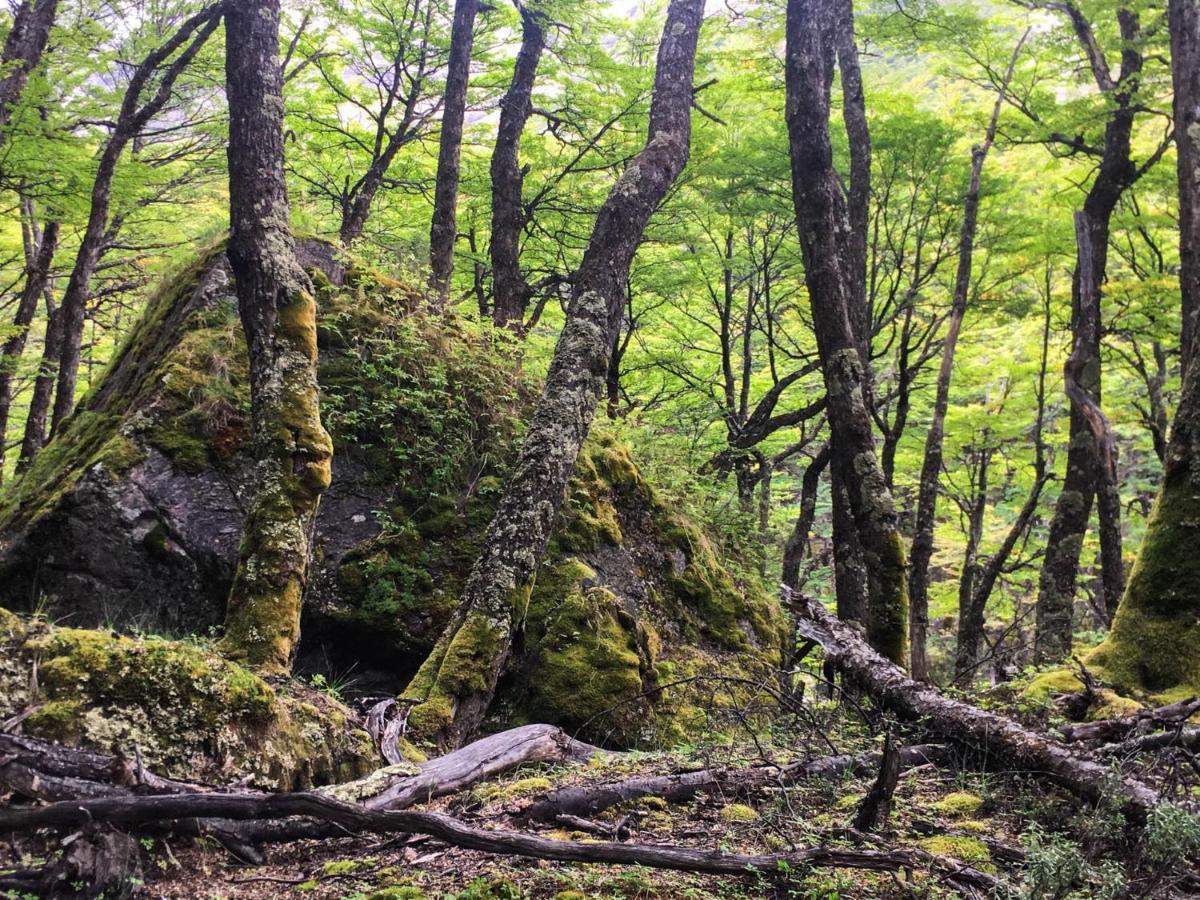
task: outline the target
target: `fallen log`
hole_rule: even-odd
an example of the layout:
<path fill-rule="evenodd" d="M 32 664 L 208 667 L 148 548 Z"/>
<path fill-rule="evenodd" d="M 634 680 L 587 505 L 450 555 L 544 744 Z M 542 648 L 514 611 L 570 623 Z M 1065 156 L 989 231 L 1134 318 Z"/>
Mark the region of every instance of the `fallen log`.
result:
<path fill-rule="evenodd" d="M 1117 742 L 1136 733 L 1145 733 L 1181 723 L 1200 711 L 1200 698 L 1194 697 L 1153 709 L 1147 709 L 1128 716 L 1068 725 L 1059 729 L 1059 733 L 1065 742 Z"/>
<path fill-rule="evenodd" d="M 212 792 L 208 793 L 122 797 L 55 803 L 40 808 L 0 808 L 0 833 L 36 830 L 42 828 L 74 828 L 89 823 L 105 823 L 127 829 L 173 821 L 199 819 L 266 820 L 296 816 L 334 823 L 349 832 L 426 834 L 460 848 L 565 862 L 624 864 L 728 876 L 767 876 L 801 867 L 855 868 L 889 872 L 923 867 L 955 885 L 989 891 L 997 890 L 1001 882 L 987 874 L 916 849 L 852 850 L 830 847 L 807 848 L 787 853 L 760 855 L 732 854 L 679 847 L 609 842 L 558 841 L 520 832 L 478 828 L 441 813 L 368 809 L 312 792 L 276 794 Z"/>
<path fill-rule="evenodd" d="M 813 778 L 836 778 L 847 774 L 866 775 L 878 770 L 882 755 L 876 752 L 859 755 L 840 754 L 781 766 L 765 765 L 742 768 L 720 767 L 660 776 L 637 776 L 617 781 L 567 787 L 552 792 L 534 802 L 523 812 L 522 817 L 528 820 L 551 822 L 564 815 L 590 818 L 616 805 L 648 797 L 659 797 L 671 803 L 686 803 L 701 793 L 743 797 L 771 787 L 782 787 Z M 946 758 L 946 748 L 938 745 L 915 745 L 899 750 L 899 763 L 901 770 L 930 763 L 942 763 Z"/>
<path fill-rule="evenodd" d="M 984 765 L 1000 764 L 1046 777 L 1086 802 L 1096 804 L 1115 787 L 1119 791 L 1123 813 L 1130 823 L 1141 827 L 1159 800 L 1157 793 L 1144 783 L 1126 777 L 1114 782 L 1108 768 L 1079 755 L 1062 744 L 1027 729 L 1008 718 L 947 697 L 929 685 L 913 680 L 898 666 L 871 649 L 856 632 L 827 611 L 818 600 L 802 596 L 795 601 L 803 615 L 796 624 L 799 635 L 821 644 L 829 661 L 847 678 L 872 696 L 879 705 L 905 721 L 919 722 L 922 728 L 975 754 Z"/>
<path fill-rule="evenodd" d="M 1200 727 L 1178 727 L 1169 730 L 1128 739 L 1119 743 L 1110 744 L 1099 748 L 1098 752 L 1106 756 L 1131 756 L 1139 753 L 1176 747 L 1192 751 L 1200 749 Z"/>

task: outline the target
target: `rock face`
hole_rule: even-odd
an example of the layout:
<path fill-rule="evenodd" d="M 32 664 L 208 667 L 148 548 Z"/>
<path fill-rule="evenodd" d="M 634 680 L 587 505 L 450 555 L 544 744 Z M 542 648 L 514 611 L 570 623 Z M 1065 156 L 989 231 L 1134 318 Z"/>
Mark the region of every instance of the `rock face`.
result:
<path fill-rule="evenodd" d="M 417 669 L 450 614 L 496 503 L 537 388 L 519 368 L 508 338 L 474 322 L 416 312 L 418 297 L 396 282 L 333 266 L 319 245 L 307 248 L 319 297 L 323 416 L 335 440 L 334 480 L 320 507 L 298 668 L 363 692 L 396 690 Z M 63 431 L 21 479 L 0 493 L 0 604 L 22 612 L 38 609 L 70 626 L 203 636 L 219 626 L 233 570 L 248 485 L 246 362 L 228 266 L 218 245 L 164 283 L 121 351 Z M 703 724 L 703 713 L 688 696 L 662 686 L 708 669 L 745 670 L 777 659 L 782 637 L 779 608 L 752 582 L 741 583 L 719 562 L 704 534 L 661 502 L 618 441 L 601 435 L 588 442 L 531 602 L 521 645 L 499 695 L 497 715 L 509 722 L 535 718 L 581 729 L 594 738 L 624 744 L 669 741 Z"/>

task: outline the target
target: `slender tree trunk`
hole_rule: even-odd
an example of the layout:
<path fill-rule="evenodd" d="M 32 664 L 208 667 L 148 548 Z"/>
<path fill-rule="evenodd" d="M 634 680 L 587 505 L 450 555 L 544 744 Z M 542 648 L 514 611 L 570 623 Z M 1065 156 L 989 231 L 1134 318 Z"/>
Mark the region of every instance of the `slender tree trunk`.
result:
<path fill-rule="evenodd" d="M 112 183 L 118 162 L 125 148 L 164 106 L 170 98 L 175 81 L 219 24 L 221 4 L 213 4 L 186 20 L 172 36 L 137 66 L 126 89 L 116 124 L 102 151 L 92 189 L 89 215 L 60 309 L 63 332 L 58 378 L 51 429 L 55 435 L 73 410 L 91 280 L 103 252 L 109 223 Z M 153 84 L 154 94 L 142 105 L 142 92 L 149 87 L 160 66 L 181 47 L 185 47 Z"/>
<path fill-rule="evenodd" d="M 451 42 L 443 106 L 433 213 L 430 234 L 430 283 L 438 303 L 444 304 L 448 297 L 453 266 L 454 247 L 457 235 L 456 210 L 460 169 L 460 155 L 476 15 L 480 6 L 479 0 L 456 0 L 451 35 Z"/>
<path fill-rule="evenodd" d="M 829 464 L 832 455 L 827 443 L 812 460 L 802 478 L 800 511 L 795 524 L 785 546 L 782 565 L 782 585 L 794 594 L 800 587 L 800 571 L 808 550 L 808 543 L 815 519 L 817 499 L 820 479 L 823 471 Z"/>
<path fill-rule="evenodd" d="M 821 26 L 832 18 L 831 0 L 789 0 L 786 33 L 787 120 L 791 153 L 794 203 L 818 348 L 826 386 L 827 411 L 835 443 L 835 451 L 844 462 L 843 481 L 857 528 L 868 575 L 869 639 L 889 660 L 904 661 L 907 648 L 908 613 L 905 553 L 893 500 L 876 453 L 869 402 L 868 360 L 864 360 L 850 321 L 851 287 L 843 271 L 843 254 L 838 238 L 846 220 L 829 137 L 829 88 L 833 51 Z"/>
<path fill-rule="evenodd" d="M 33 242 L 26 266 L 25 281 L 19 300 L 13 324 L 17 330 L 0 349 L 0 480 L 3 479 L 7 430 L 13 397 L 13 382 L 26 345 L 29 329 L 34 319 L 38 305 L 49 281 L 51 267 L 58 243 L 59 227 L 58 222 L 48 222 L 42 231 L 39 239 Z"/>
<path fill-rule="evenodd" d="M 1014 49 L 982 142 L 972 148 L 972 165 L 964 204 L 958 251 L 958 264 L 951 310 L 943 345 L 932 417 L 926 439 L 924 457 L 920 477 L 909 571 L 911 672 L 913 679 L 928 681 L 927 654 L 929 564 L 933 553 L 939 480 L 942 466 L 945 426 L 956 346 L 967 306 L 970 289 L 974 246 L 978 223 L 981 176 L 987 156 L 994 142 L 999 119 L 1018 58 L 1028 31 Z M 964 612 L 960 602 L 960 623 Z"/>
<path fill-rule="evenodd" d="M 983 537 L 984 518 L 986 511 L 992 450 L 986 447 L 975 451 L 977 455 L 977 476 L 975 480 L 975 491 L 967 517 L 967 541 L 959 584 L 958 599 L 958 627 L 961 647 L 963 631 L 971 631 L 978 624 L 979 632 L 973 636 L 969 634 L 968 641 L 974 640 L 977 645 L 982 629 L 982 621 L 976 622 L 972 617 L 972 601 L 980 577 L 979 552 Z M 926 671 L 925 681 L 930 680 Z"/>
<path fill-rule="evenodd" d="M 1182 322 L 1180 348 L 1182 367 L 1185 372 L 1195 350 L 1194 346 L 1200 318 L 1200 6 L 1193 0 L 1169 0 L 1168 9 L 1172 60 L 1173 102 L 1180 208 L 1179 233 Z"/>
<path fill-rule="evenodd" d="M 525 223 L 522 201 L 523 172 L 519 163 L 519 151 L 521 134 L 532 112 L 532 89 L 545 43 L 545 14 L 529 4 L 520 7 L 522 23 L 522 40 L 509 89 L 500 103 L 500 118 L 490 166 L 492 197 L 492 218 L 490 251 L 493 285 L 493 320 L 498 325 L 516 328 L 521 327 L 531 290 L 521 272 L 519 261 L 520 234 Z"/>
<path fill-rule="evenodd" d="M 1135 182 L 1139 174 L 1131 159 L 1131 136 L 1137 108 L 1135 92 L 1143 61 L 1139 51 L 1140 29 L 1136 13 L 1120 8 L 1117 15 L 1123 41 L 1120 79 L 1114 84 L 1106 73 L 1097 76 L 1111 103 L 1099 168 L 1076 220 L 1077 256 L 1072 289 L 1072 350 L 1063 374 L 1071 406 L 1067 471 L 1049 531 L 1048 545 L 1039 581 L 1035 633 L 1035 660 L 1042 664 L 1068 656 L 1072 644 L 1074 595 L 1080 555 L 1094 498 L 1100 489 L 1100 527 L 1102 547 L 1102 581 L 1105 593 L 1119 592 L 1123 578 L 1114 447 L 1100 408 L 1101 366 L 1100 350 L 1102 286 L 1105 280 L 1111 217 L 1124 190 Z M 1094 41 L 1089 24 L 1073 16 L 1073 24 L 1085 47 Z M 1106 607 L 1113 601 L 1105 596 Z"/>
<path fill-rule="evenodd" d="M 457 744 L 477 730 L 511 648 L 514 627 L 523 614 L 552 527 L 604 388 L 608 357 L 621 323 L 629 268 L 648 221 L 687 162 L 690 140 L 690 114 L 696 45 L 703 14 L 703 0 L 671 0 L 659 49 L 647 144 L 625 170 L 599 212 L 585 256 L 573 282 L 571 304 L 526 441 L 487 533 L 453 621 L 404 693 L 415 704 L 407 721 L 414 732 L 443 744 Z"/>
<path fill-rule="evenodd" d="M 44 445 L 48 437 L 48 424 L 61 351 L 63 333 L 61 308 L 54 305 L 49 288 L 45 291 L 46 325 L 42 358 L 34 384 L 27 413 L 24 434 L 16 468 L 18 473 L 24 471 L 33 461 Z"/>
<path fill-rule="evenodd" d="M 15 13 L 0 59 L 0 129 L 9 124 L 13 110 L 24 91 L 30 74 L 37 66 L 46 48 L 50 31 L 55 19 L 58 0 L 24 0 Z M 0 144 L 6 136 L 0 131 Z"/>
<path fill-rule="evenodd" d="M 332 441 L 320 422 L 317 378 L 316 307 L 308 278 L 295 257 L 284 172 L 282 78 L 279 63 L 279 0 L 245 0 L 226 9 L 226 88 L 230 111 L 229 176 L 231 230 L 228 251 L 249 352 L 253 442 L 256 458 L 255 493 L 249 505 L 227 612 L 223 646 L 229 654 L 269 673 L 287 673 L 297 640 L 310 551 L 310 526 L 322 494 L 330 481 Z"/>

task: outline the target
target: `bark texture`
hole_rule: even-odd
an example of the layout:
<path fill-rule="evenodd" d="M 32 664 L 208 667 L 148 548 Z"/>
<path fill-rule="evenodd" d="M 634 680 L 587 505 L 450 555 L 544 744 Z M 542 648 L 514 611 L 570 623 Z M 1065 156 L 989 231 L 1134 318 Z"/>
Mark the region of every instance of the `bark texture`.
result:
<path fill-rule="evenodd" d="M 134 70 L 124 94 L 115 126 L 102 149 L 91 193 L 89 214 L 61 306 L 62 343 L 51 430 L 56 434 L 73 409 L 91 281 L 106 246 L 110 221 L 112 183 L 118 163 L 125 149 L 168 102 L 179 74 L 187 67 L 220 22 L 222 4 L 212 4 L 189 18 L 161 45 L 147 56 Z M 152 91 L 143 103 L 143 91 Z M 178 55 L 167 65 L 163 66 L 178 50 Z"/>
<path fill-rule="evenodd" d="M 17 9 L 0 58 L 0 71 L 3 75 L 0 79 L 0 128 L 7 126 L 11 120 L 13 109 L 19 101 L 27 84 L 30 73 L 36 68 L 45 50 L 56 15 L 58 0 L 24 0 Z M 0 144 L 6 136 L 0 132 Z"/>
<path fill-rule="evenodd" d="M 869 402 L 870 395 L 868 365 L 851 325 L 852 281 L 845 273 L 844 248 L 847 219 L 829 138 L 830 82 L 834 49 L 821 24 L 834 18 L 833 0 L 790 0 L 788 5 L 786 69 L 787 115 L 795 208 L 818 347 L 826 386 L 827 406 L 836 455 L 844 472 L 842 479 L 862 549 L 868 579 L 868 634 L 872 644 L 889 658 L 900 663 L 907 655 L 908 607 L 905 554 L 894 503 L 876 453 Z"/>
<path fill-rule="evenodd" d="M 17 464 L 17 471 L 21 472 L 32 462 L 46 442 L 48 435 L 48 426 L 61 351 L 63 335 L 63 319 L 61 307 L 55 306 L 48 289 L 45 293 L 46 317 L 46 329 L 41 359 L 31 395 L 20 453 Z"/>
<path fill-rule="evenodd" d="M 1141 30 L 1136 12 L 1122 8 L 1116 12 L 1122 41 L 1120 76 L 1114 80 L 1090 23 L 1074 6 L 1064 6 L 1100 91 L 1108 96 L 1110 105 L 1097 171 L 1076 221 L 1077 254 L 1072 293 L 1072 349 L 1064 374 L 1071 403 L 1070 432 L 1066 474 L 1050 526 L 1047 549 L 1040 576 L 1036 610 L 1035 657 L 1039 663 L 1060 659 L 1071 652 L 1074 596 L 1080 554 L 1097 488 L 1101 492 L 1100 519 L 1105 606 L 1111 610 L 1121 590 L 1119 499 L 1116 495 L 1115 460 L 1110 468 L 1093 426 L 1101 401 L 1101 289 L 1105 280 L 1111 219 L 1119 199 L 1140 174 L 1131 157 L 1131 137 L 1138 108 L 1136 90 L 1143 62 L 1140 46 Z"/>
<path fill-rule="evenodd" d="M 957 342 L 967 307 L 971 283 L 974 245 L 978 224 L 981 178 L 984 164 L 995 139 L 1000 115 L 1021 48 L 1025 39 L 1024 35 L 1014 51 L 982 141 L 972 148 L 972 160 L 968 186 L 963 205 L 963 216 L 958 249 L 958 262 L 950 315 L 943 343 L 933 411 L 927 435 L 919 483 L 916 516 L 910 555 L 909 573 L 911 672 L 917 680 L 929 680 L 927 653 L 929 565 L 933 553 L 939 481 L 942 466 L 945 425 Z"/>
<path fill-rule="evenodd" d="M 628 271 L 649 219 L 687 162 L 690 143 L 690 111 L 696 44 L 703 13 L 702 0 L 672 0 L 659 49 L 647 145 L 627 167 L 600 210 L 582 263 L 575 277 L 568 316 L 554 353 L 543 393 L 518 460 L 484 540 L 483 550 L 473 569 L 454 619 L 406 690 L 404 699 L 416 704 L 408 720 L 415 731 L 444 745 L 457 745 L 477 730 L 511 650 L 514 629 L 523 616 L 538 566 L 605 385 L 609 354 L 621 323 Z"/>
<path fill-rule="evenodd" d="M 1200 311 L 1200 5 L 1193 0 L 1169 0 L 1168 9 L 1172 61 L 1173 105 L 1180 205 L 1179 233 L 1182 322 L 1180 347 L 1183 368 L 1185 372 L 1192 358 Z"/>
<path fill-rule="evenodd" d="M 453 267 L 454 247 L 457 235 L 456 210 L 460 169 L 460 155 L 476 15 L 480 7 L 480 0 L 456 0 L 452 25 L 450 50 L 443 107 L 433 212 L 430 233 L 430 284 L 442 304 L 447 299 Z"/>
<path fill-rule="evenodd" d="M 500 102 L 500 118 L 490 166 L 492 211 L 490 254 L 493 284 L 493 320 L 497 325 L 520 328 L 532 292 L 521 272 L 519 258 L 520 235 L 525 223 L 522 201 L 523 171 L 519 163 L 519 150 L 521 134 L 532 112 L 532 90 L 541 55 L 545 46 L 546 15 L 535 6 L 520 6 L 522 25 L 522 40 L 509 89 Z"/>
<path fill-rule="evenodd" d="M 231 233 L 227 250 L 236 285 L 238 304 L 249 352 L 253 440 L 257 464 L 256 489 L 244 525 L 237 568 L 227 610 L 224 648 L 229 654 L 269 673 L 288 672 L 298 635 L 308 565 L 310 528 L 321 495 L 330 482 L 332 441 L 320 422 L 316 364 L 316 307 L 307 275 L 296 259 L 284 176 L 282 76 L 278 57 L 279 0 L 256 0 L 227 8 L 226 87 L 230 110 L 229 168 Z"/>

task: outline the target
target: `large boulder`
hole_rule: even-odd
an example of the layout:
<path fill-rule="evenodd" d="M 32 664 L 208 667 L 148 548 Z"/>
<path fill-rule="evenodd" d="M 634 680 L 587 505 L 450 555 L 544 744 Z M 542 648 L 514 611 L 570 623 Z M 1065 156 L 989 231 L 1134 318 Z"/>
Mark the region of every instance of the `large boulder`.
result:
<path fill-rule="evenodd" d="M 538 389 L 507 334 L 452 315 L 427 316 L 412 289 L 373 274 L 332 265 L 323 247 L 305 247 L 319 298 L 322 411 L 335 442 L 334 481 L 322 501 L 316 525 L 313 575 L 306 600 L 298 669 L 349 691 L 382 693 L 399 689 L 419 666 L 454 608 L 513 459 Z M 209 635 L 221 624 L 251 478 L 246 360 L 229 268 L 221 246 L 215 246 L 162 284 L 110 367 L 57 438 L 23 477 L 0 493 L 0 606 L 43 614 L 74 626 L 181 635 Z M 705 534 L 659 499 L 620 442 L 601 433 L 587 443 L 537 584 L 514 660 L 502 684 L 496 714 L 506 722 L 535 719 L 559 723 L 617 744 L 662 743 L 703 725 L 705 713 L 669 684 L 705 671 L 744 672 L 777 661 L 784 631 L 778 606 L 752 578 L 739 578 L 719 560 Z"/>

